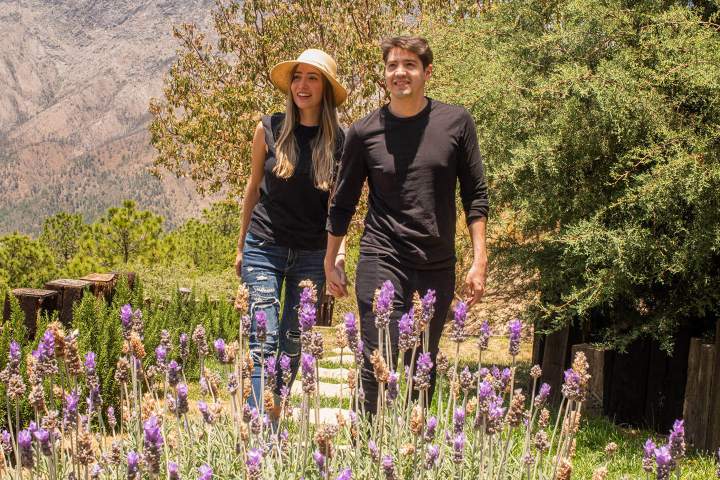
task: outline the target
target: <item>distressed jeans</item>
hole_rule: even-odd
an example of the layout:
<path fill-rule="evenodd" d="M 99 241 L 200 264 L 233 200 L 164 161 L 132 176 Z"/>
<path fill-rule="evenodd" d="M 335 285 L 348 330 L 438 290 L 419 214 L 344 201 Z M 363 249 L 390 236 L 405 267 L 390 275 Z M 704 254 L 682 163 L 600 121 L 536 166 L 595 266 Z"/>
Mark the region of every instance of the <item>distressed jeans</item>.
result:
<path fill-rule="evenodd" d="M 299 364 L 301 346 L 298 312 L 301 290 L 298 283 L 309 278 L 321 292 L 325 281 L 323 263 L 326 250 L 300 250 L 275 245 L 248 232 L 243 246 L 242 279 L 249 290 L 249 303 L 251 323 L 249 346 L 254 363 L 252 379 L 252 392 L 248 401 L 251 406 L 257 406 L 256 402 L 262 401 L 261 384 L 261 360 L 274 355 L 277 359 L 284 353 L 291 359 L 291 381 L 287 386 L 289 390 L 296 376 Z M 261 310 L 265 312 L 267 320 L 267 334 L 264 344 L 258 341 L 256 331 L 255 313 Z M 278 365 L 277 372 L 275 394 L 279 394 L 282 386 L 282 373 Z M 284 285 L 284 299 L 280 300 Z"/>

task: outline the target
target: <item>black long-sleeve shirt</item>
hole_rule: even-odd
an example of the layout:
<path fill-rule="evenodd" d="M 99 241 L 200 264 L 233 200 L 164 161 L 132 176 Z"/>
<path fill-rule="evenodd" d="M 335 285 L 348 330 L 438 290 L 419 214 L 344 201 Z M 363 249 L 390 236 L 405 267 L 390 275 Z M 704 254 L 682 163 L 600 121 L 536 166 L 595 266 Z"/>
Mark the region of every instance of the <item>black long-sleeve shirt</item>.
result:
<path fill-rule="evenodd" d="M 449 267 L 455 263 L 454 243 L 456 218 L 455 198 L 456 178 L 459 182 L 461 199 L 468 224 L 479 217 L 488 217 L 487 187 L 474 123 L 470 115 L 464 108 L 428 99 L 428 105 L 413 117 L 396 117 L 385 106 L 353 124 L 347 133 L 337 182 L 330 206 L 327 224 L 327 231 L 336 236 L 345 235 L 354 212 L 365 180 L 369 182 L 369 205 L 359 250 L 365 253 L 386 253 L 397 257 L 403 264 L 416 269 L 432 269 Z"/>

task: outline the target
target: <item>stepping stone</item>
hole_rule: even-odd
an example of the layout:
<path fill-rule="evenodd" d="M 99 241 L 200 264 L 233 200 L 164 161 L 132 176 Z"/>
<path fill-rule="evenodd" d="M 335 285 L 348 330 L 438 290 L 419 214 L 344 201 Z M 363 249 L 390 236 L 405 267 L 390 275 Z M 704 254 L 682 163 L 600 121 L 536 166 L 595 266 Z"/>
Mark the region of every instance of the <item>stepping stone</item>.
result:
<path fill-rule="evenodd" d="M 345 396 L 347 396 L 349 392 L 349 388 L 345 385 L 329 383 L 320 382 L 319 387 L 320 395 L 326 397 L 340 397 L 340 391 L 342 386 Z M 303 395 L 302 385 L 302 381 L 297 381 L 293 383 L 291 390 L 291 394 L 296 395 Z"/>
<path fill-rule="evenodd" d="M 345 368 L 325 368 L 321 367 L 317 370 L 319 371 L 319 376 L 322 380 L 322 378 L 342 380 L 346 380 L 348 376 L 349 370 Z"/>
<path fill-rule="evenodd" d="M 349 410 L 345 409 L 337 408 L 324 407 L 319 409 L 319 418 L 320 424 L 329 424 L 336 425 L 338 424 L 337 415 L 340 411 L 346 423 L 350 422 L 349 414 Z M 301 408 L 293 408 L 293 418 L 296 422 L 300 421 Z M 314 410 L 310 408 L 309 417 L 310 424 L 315 424 L 315 419 Z"/>
<path fill-rule="evenodd" d="M 339 354 L 334 356 L 323 357 L 320 361 L 322 363 L 327 363 L 340 364 L 341 358 Z M 343 364 L 344 366 L 354 364 L 354 358 L 352 354 L 348 352 L 342 356 Z"/>

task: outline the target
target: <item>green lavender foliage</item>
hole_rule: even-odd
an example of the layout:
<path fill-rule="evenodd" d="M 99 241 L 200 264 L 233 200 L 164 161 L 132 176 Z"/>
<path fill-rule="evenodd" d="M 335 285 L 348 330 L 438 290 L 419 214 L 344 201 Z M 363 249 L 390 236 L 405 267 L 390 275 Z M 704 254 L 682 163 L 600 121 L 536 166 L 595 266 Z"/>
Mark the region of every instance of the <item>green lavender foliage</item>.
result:
<path fill-rule="evenodd" d="M 519 1 L 493 3 L 482 15 L 451 24 L 441 22 L 425 25 L 436 59 L 430 95 L 466 106 L 476 120 L 480 149 L 485 159 L 497 235 L 493 240 L 493 256 L 505 266 L 522 269 L 542 295 L 530 315 L 541 328 L 551 330 L 571 322 L 584 322 L 595 335 L 592 340 L 621 348 L 639 335 L 651 335 L 672 351 L 673 334 L 681 326 L 717 316 L 720 299 L 720 121 L 720 40 L 717 2 L 560 0 L 551 2 Z"/>

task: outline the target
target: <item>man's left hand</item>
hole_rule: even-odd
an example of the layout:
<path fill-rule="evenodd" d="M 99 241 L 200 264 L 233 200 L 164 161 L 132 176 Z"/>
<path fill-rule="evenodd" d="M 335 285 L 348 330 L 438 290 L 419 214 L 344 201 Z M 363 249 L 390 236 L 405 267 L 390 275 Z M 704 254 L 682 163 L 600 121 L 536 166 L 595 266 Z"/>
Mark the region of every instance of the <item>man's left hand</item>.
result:
<path fill-rule="evenodd" d="M 474 262 L 468 272 L 465 279 L 466 295 L 466 300 L 470 307 L 479 301 L 485 293 L 486 277 L 486 263 L 478 263 Z"/>

